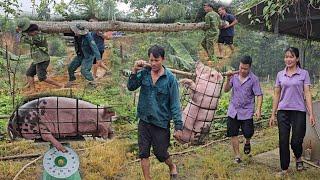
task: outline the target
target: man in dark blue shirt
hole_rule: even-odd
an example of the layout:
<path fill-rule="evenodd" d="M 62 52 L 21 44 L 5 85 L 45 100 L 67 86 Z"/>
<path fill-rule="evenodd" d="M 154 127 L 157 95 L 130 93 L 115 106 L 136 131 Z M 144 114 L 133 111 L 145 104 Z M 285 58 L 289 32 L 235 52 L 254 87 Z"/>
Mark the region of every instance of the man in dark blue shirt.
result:
<path fill-rule="evenodd" d="M 103 58 L 104 51 L 105 49 L 105 45 L 104 41 L 106 38 L 106 36 L 104 36 L 103 32 L 99 31 L 93 31 L 95 32 L 91 32 L 91 34 L 97 46 L 100 53 L 101 57 L 102 58 Z M 107 66 L 103 63 L 102 59 L 101 60 L 102 61 L 97 61 L 96 57 L 93 62 L 93 74 L 94 78 L 97 78 L 97 73 L 98 67 L 99 67 L 103 68 L 106 72 L 105 75 L 110 74 L 110 72 L 108 72 L 108 70 Z M 93 18 L 88 21 L 90 22 L 97 22 L 99 21 L 95 18 Z"/>
<path fill-rule="evenodd" d="M 234 51 L 233 41 L 234 33 L 234 25 L 238 22 L 234 15 L 230 14 L 227 13 L 225 8 L 224 6 L 220 6 L 218 10 L 218 12 L 221 18 L 220 34 L 219 35 L 218 41 L 219 57 L 221 58 L 225 55 L 223 52 L 223 45 L 225 44 L 230 47 L 232 55 Z"/>
<path fill-rule="evenodd" d="M 77 68 L 81 66 L 81 73 L 88 82 L 88 86 L 91 87 L 95 87 L 96 85 L 93 77 L 91 71 L 93 60 L 95 57 L 97 60 L 101 60 L 101 56 L 98 49 L 96 44 L 91 35 L 91 34 L 88 29 L 83 26 L 84 25 L 77 23 L 79 24 L 74 24 L 70 25 L 71 30 L 74 32 L 75 36 L 75 48 L 77 56 L 73 58 L 73 59 L 68 66 L 69 82 L 64 86 L 68 88 L 74 85 L 74 81 L 76 80 L 75 72 Z"/>
<path fill-rule="evenodd" d="M 155 155 L 160 162 L 165 162 L 168 166 L 170 170 L 170 178 L 177 178 L 177 166 L 173 163 L 167 150 L 170 142 L 170 120 L 173 119 L 175 128 L 174 137 L 180 140 L 182 133 L 182 123 L 179 96 L 178 82 L 173 74 L 163 66 L 165 60 L 164 56 L 165 52 L 163 48 L 157 45 L 154 45 L 148 50 L 149 62 L 141 60 L 136 61 L 131 74 L 129 78 L 127 86 L 130 91 L 134 91 L 140 87 L 140 92 L 137 113 L 139 120 L 138 133 L 139 156 L 141 159 L 141 164 L 145 180 L 151 180 L 149 158 L 151 145 Z"/>

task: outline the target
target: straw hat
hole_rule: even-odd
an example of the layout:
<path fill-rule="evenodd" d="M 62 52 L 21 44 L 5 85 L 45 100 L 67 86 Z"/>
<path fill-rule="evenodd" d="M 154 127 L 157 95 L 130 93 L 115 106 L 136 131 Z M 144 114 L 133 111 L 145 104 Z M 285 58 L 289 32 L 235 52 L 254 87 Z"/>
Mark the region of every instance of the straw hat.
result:
<path fill-rule="evenodd" d="M 23 17 L 18 19 L 17 20 L 17 27 L 21 29 L 22 31 L 26 31 L 29 27 L 30 26 L 30 22 L 29 18 L 25 17 Z"/>
<path fill-rule="evenodd" d="M 70 29 L 76 34 L 84 35 L 88 33 L 89 31 L 86 27 L 79 23 L 75 24 L 71 24 L 70 26 Z"/>

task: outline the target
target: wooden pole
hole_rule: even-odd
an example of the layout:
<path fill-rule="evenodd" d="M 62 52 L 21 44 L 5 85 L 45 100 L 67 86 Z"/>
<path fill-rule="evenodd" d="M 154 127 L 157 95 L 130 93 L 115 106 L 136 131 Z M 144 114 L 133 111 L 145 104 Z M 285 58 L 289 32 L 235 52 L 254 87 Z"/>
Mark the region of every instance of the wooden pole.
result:
<path fill-rule="evenodd" d="M 1 162 L 2 161 L 11 160 L 19 159 L 28 158 L 32 158 L 41 156 L 43 154 L 29 154 L 25 155 L 18 155 L 12 156 L 0 157 Z"/>
<path fill-rule="evenodd" d="M 180 70 L 169 68 L 168 69 L 173 73 L 178 74 L 183 76 L 194 77 L 195 77 L 195 74 L 193 73 L 185 72 Z"/>

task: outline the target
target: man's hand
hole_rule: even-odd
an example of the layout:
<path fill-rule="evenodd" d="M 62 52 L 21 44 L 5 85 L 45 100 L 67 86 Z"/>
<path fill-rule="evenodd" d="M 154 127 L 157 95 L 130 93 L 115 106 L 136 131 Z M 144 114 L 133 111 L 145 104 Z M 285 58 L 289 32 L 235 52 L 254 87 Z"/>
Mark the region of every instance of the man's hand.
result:
<path fill-rule="evenodd" d="M 56 147 L 57 150 L 63 152 L 64 153 L 68 152 L 66 148 L 60 143 L 59 142 L 57 143 L 53 143 L 54 147 Z"/>
<path fill-rule="evenodd" d="M 132 71 L 134 74 L 138 72 L 137 71 L 141 70 L 141 68 L 142 70 L 145 65 L 146 63 L 147 65 L 147 62 L 143 60 L 139 60 L 137 61 L 136 61 L 132 70 Z"/>
<path fill-rule="evenodd" d="M 315 126 L 316 122 L 313 114 L 312 113 L 309 117 L 309 121 L 311 126 Z"/>
<path fill-rule="evenodd" d="M 17 26 L 16 31 L 18 33 L 22 33 L 22 32 L 21 28 L 18 28 Z"/>
<path fill-rule="evenodd" d="M 226 25 L 222 26 L 222 29 L 225 29 L 231 27 L 230 25 Z"/>
<path fill-rule="evenodd" d="M 98 36 L 103 37 L 104 35 L 104 33 L 100 31 L 98 31 L 97 34 Z"/>
<path fill-rule="evenodd" d="M 255 114 L 254 115 L 258 120 L 261 119 L 261 111 L 260 110 L 256 110 Z"/>
<path fill-rule="evenodd" d="M 269 120 L 269 126 L 272 127 L 275 123 L 275 114 L 272 114 Z"/>
<path fill-rule="evenodd" d="M 233 75 L 239 73 L 239 71 L 232 71 L 230 70 L 226 72 L 225 75 L 227 76 L 227 80 L 230 80 Z"/>
<path fill-rule="evenodd" d="M 174 135 L 173 135 L 175 139 L 179 140 L 180 138 L 181 140 L 182 134 L 182 130 L 175 130 L 174 133 Z"/>

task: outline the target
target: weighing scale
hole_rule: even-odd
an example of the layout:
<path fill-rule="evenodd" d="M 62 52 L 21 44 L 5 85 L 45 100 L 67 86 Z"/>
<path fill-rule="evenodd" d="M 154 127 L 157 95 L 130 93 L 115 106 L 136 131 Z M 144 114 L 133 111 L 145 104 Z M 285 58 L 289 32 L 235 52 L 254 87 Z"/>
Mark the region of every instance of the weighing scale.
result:
<path fill-rule="evenodd" d="M 75 151 L 71 149 L 69 144 L 63 144 L 67 151 L 66 153 L 59 151 L 54 147 L 50 144 L 50 148 L 45 154 L 43 160 L 43 165 L 44 169 L 43 176 L 42 180 L 62 180 L 60 179 L 69 180 L 81 180 L 80 174 L 79 171 L 79 158 Z"/>

